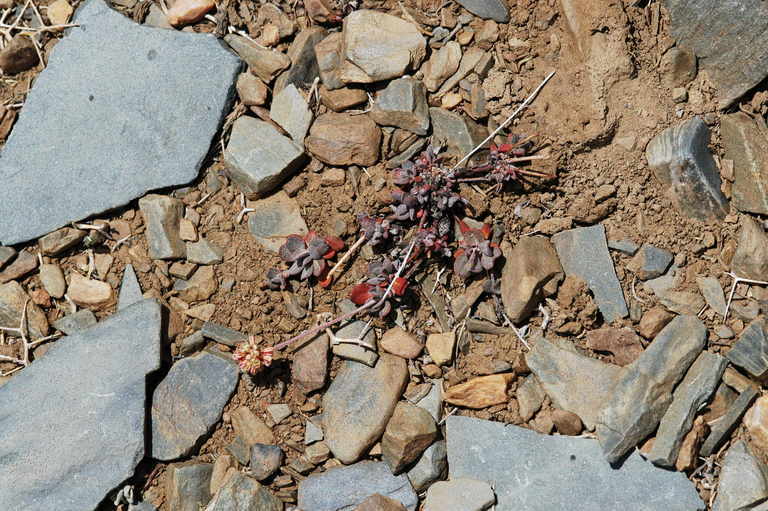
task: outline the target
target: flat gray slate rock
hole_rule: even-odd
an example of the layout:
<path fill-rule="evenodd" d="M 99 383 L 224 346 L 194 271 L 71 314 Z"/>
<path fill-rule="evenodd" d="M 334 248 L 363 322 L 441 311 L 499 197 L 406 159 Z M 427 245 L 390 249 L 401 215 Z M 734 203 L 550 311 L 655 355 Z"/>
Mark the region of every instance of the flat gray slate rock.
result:
<path fill-rule="evenodd" d="M 153 189 L 189 183 L 196 177 L 231 100 L 241 61 L 211 36 L 141 26 L 109 8 L 103 0 L 88 0 L 78 11 L 73 22 L 81 26 L 70 30 L 52 52 L 47 68 L 39 75 L 0 157 L 0 244 L 10 245 L 36 238 L 64 225 L 125 204 Z"/>
<path fill-rule="evenodd" d="M 161 311 L 155 300 L 145 300 L 114 315 L 93 327 L 60 340 L 53 345 L 45 356 L 34 362 L 0 388 L 0 479 L 0 509 L 79 511 L 95 509 L 107 494 L 133 475 L 136 466 L 145 454 L 146 376 L 160 367 Z"/>
<path fill-rule="evenodd" d="M 628 510 L 642 510 L 689 511 L 706 509 L 694 487 L 684 474 L 660 469 L 643 460 L 636 452 L 629 456 L 619 469 L 612 468 L 604 459 L 599 443 L 591 439 L 562 436 L 547 436 L 517 426 L 466 417 L 451 416 L 446 419 L 446 436 L 448 447 L 449 478 L 471 478 L 485 481 L 492 485 L 497 495 L 496 511 L 548 511 L 564 509 L 571 511 Z"/>

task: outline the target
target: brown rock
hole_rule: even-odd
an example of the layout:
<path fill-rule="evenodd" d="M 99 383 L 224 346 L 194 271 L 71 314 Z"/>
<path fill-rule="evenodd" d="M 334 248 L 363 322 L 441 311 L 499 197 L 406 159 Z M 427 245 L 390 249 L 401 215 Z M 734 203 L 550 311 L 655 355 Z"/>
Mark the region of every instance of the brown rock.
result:
<path fill-rule="evenodd" d="M 76 272 L 72 272 L 68 289 L 68 295 L 70 299 L 80 306 L 95 306 L 104 304 L 110 301 L 113 297 L 113 289 L 105 282 L 89 279 Z"/>
<path fill-rule="evenodd" d="M 292 373 L 292 380 L 298 386 L 300 390 L 306 394 L 319 389 L 325 385 L 327 377 L 328 367 L 328 358 L 329 342 L 327 334 L 322 334 L 300 346 L 293 354 Z"/>
<path fill-rule="evenodd" d="M 280 52 L 271 50 L 258 46 L 244 37 L 234 34 L 230 34 L 224 37 L 225 42 L 248 64 L 250 72 L 257 76 L 265 83 L 269 83 L 282 71 L 289 67 L 291 63 L 290 57 Z"/>
<path fill-rule="evenodd" d="M 399 327 L 394 327 L 385 332 L 379 344 L 383 350 L 406 359 L 413 359 L 419 356 L 424 346 L 412 335 Z"/>
<path fill-rule="evenodd" d="M 56 0 L 49 5 L 46 13 L 52 25 L 59 25 L 68 23 L 73 12 L 73 9 L 67 0 Z"/>
<path fill-rule="evenodd" d="M 643 347 L 640 338 L 632 329 L 624 328 L 603 327 L 599 329 L 588 332 L 586 338 L 586 343 L 588 348 L 598 351 L 603 351 L 613 353 L 614 357 L 614 363 L 620 366 L 624 366 L 629 364 L 635 360 L 643 351 Z"/>
<path fill-rule="evenodd" d="M 44 337 L 49 332 L 49 327 L 47 319 L 44 313 L 38 306 L 33 303 L 28 303 L 30 298 L 19 283 L 14 280 L 0 286 L 0 326 L 11 328 L 19 328 L 24 307 L 27 303 L 26 317 L 27 321 L 28 335 L 33 339 Z M 9 331 L 9 335 L 17 335 Z"/>
<path fill-rule="evenodd" d="M 66 283 L 63 272 L 59 266 L 55 264 L 43 264 L 40 268 L 39 278 L 45 290 L 53 297 L 59 299 L 63 297 L 66 291 Z"/>
<path fill-rule="evenodd" d="M 347 114 L 327 113 L 318 117 L 310 129 L 309 135 L 305 140 L 306 148 L 318 159 L 330 165 L 350 165 L 373 166 L 379 159 L 379 151 L 382 134 L 377 124 L 366 115 L 351 116 Z"/>
<path fill-rule="evenodd" d="M 32 68 L 38 64 L 39 60 L 38 54 L 30 37 L 25 35 L 17 34 L 5 48 L 0 51 L 0 70 L 7 75 L 13 75 Z"/>
<path fill-rule="evenodd" d="M 55 256 L 77 245 L 86 235 L 84 231 L 66 227 L 46 235 L 39 239 L 38 243 L 41 253 L 48 256 Z"/>
<path fill-rule="evenodd" d="M 232 455 L 224 454 L 219 454 L 214 462 L 210 481 L 210 492 L 212 496 L 223 486 L 227 473 L 231 469 L 237 469 L 237 463 Z"/>
<path fill-rule="evenodd" d="M 768 214 L 768 130 L 762 125 L 743 112 L 722 116 L 720 125 L 722 141 L 727 159 L 733 161 L 733 185 L 732 189 L 733 205 L 739 210 L 764 215 Z"/>
<path fill-rule="evenodd" d="M 358 505 L 353 511 L 406 511 L 406 509 L 400 502 L 381 495 L 382 494 L 373 494 Z"/>
<path fill-rule="evenodd" d="M 341 49 L 342 35 L 338 32 L 330 34 L 324 39 L 315 45 L 314 49 L 315 55 L 318 65 L 319 72 L 323 85 L 326 90 L 332 90 L 341 88 L 344 84 L 340 81 L 339 68 L 341 57 Z M 305 7 L 308 3 L 309 2 L 305 2 Z"/>
<path fill-rule="evenodd" d="M 663 55 L 660 64 L 660 69 L 667 85 L 671 87 L 682 87 L 694 79 L 697 73 L 697 63 L 696 56 L 693 51 L 688 48 L 682 47 L 673 47 Z"/>
<path fill-rule="evenodd" d="M 643 314 L 638 327 L 638 331 L 643 338 L 650 339 L 654 338 L 675 316 L 662 307 L 656 306 Z"/>
<path fill-rule="evenodd" d="M 191 302 L 203 300 L 207 300 L 216 292 L 218 285 L 213 267 L 209 266 L 201 266 L 187 282 L 178 295 L 183 301 Z"/>
<path fill-rule="evenodd" d="M 215 0 L 176 0 L 168 11 L 167 16 L 169 24 L 175 27 L 193 23 L 199 21 L 210 11 L 215 8 Z"/>
<path fill-rule="evenodd" d="M 466 382 L 450 388 L 444 394 L 444 401 L 454 405 L 469 408 L 480 409 L 497 404 L 504 403 L 508 400 L 506 391 L 510 381 L 514 378 L 514 374 L 496 374 L 492 375 L 474 378 Z"/>
<path fill-rule="evenodd" d="M 388 423 L 381 442 L 382 452 L 382 459 L 386 462 L 393 474 L 399 474 L 405 468 L 417 459 L 422 453 L 435 439 L 437 435 L 437 428 L 434 420 L 430 413 L 426 410 L 406 402 L 399 402 L 396 407 L 394 412 Z"/>
<path fill-rule="evenodd" d="M 709 426 L 703 416 L 698 416 L 694 422 L 692 428 L 684 438 L 681 445 L 675 467 L 677 471 L 687 471 L 692 470 L 699 464 L 698 459 L 699 449 L 703 441 L 709 430 Z"/>
<path fill-rule="evenodd" d="M 327 186 L 340 186 L 344 184 L 346 178 L 346 174 L 344 170 L 340 168 L 331 168 L 323 172 L 321 176 L 321 184 Z"/>
<path fill-rule="evenodd" d="M 320 97 L 322 104 L 335 112 L 340 112 L 349 108 L 360 105 L 368 101 L 368 97 L 364 90 L 352 88 L 341 88 L 334 90 L 329 90 L 323 86 L 320 87 Z"/>
<path fill-rule="evenodd" d="M 275 438 L 271 429 L 246 406 L 240 406 L 231 412 L 231 421 L 235 434 L 242 439 L 249 448 L 255 444 L 262 444 L 275 445 Z"/>
<path fill-rule="evenodd" d="M 739 236 L 738 245 L 731 264 L 731 269 L 737 276 L 752 279 L 764 281 L 768 280 L 768 236 L 753 218 L 746 216 L 742 216 L 741 221 L 741 230 Z"/>
<path fill-rule="evenodd" d="M 25 276 L 37 268 L 38 264 L 38 258 L 26 251 L 21 251 L 13 262 L 6 267 L 0 274 L 0 283 L 5 283 L 9 281 L 19 279 Z"/>
<path fill-rule="evenodd" d="M 562 278 L 563 270 L 555 250 L 547 238 L 536 236 L 522 237 L 517 246 L 505 255 L 506 262 L 502 271 L 501 286 L 502 299 L 507 313 L 511 321 L 519 322 L 527 318 L 534 309 L 543 296 L 544 287 L 552 280 L 558 280 Z"/>
<path fill-rule="evenodd" d="M 423 74 L 423 81 L 427 89 L 431 92 L 437 91 L 444 81 L 458 70 L 462 55 L 460 44 L 454 41 L 450 41 L 437 51 L 433 53 L 429 60 L 420 68 Z"/>
<path fill-rule="evenodd" d="M 455 333 L 451 331 L 452 332 L 429 334 L 427 338 L 426 345 L 427 350 L 430 356 L 437 365 L 446 365 L 450 363 L 453 358 L 453 353 L 456 341 Z"/>
<path fill-rule="evenodd" d="M 578 415 L 568 411 L 558 409 L 551 412 L 551 419 L 558 432 L 563 435 L 574 436 L 580 434 L 583 428 L 582 422 Z"/>
<path fill-rule="evenodd" d="M 179 235 L 182 240 L 187 241 L 195 242 L 198 238 L 198 234 L 196 229 L 193 223 L 189 220 L 185 218 L 181 218 L 179 225 Z"/>
<path fill-rule="evenodd" d="M 768 396 L 760 396 L 754 403 L 744 416 L 744 424 L 750 435 L 751 444 L 759 449 L 763 455 L 768 455 Z"/>
<path fill-rule="evenodd" d="M 268 94 L 268 90 L 264 82 L 249 72 L 240 73 L 236 84 L 236 88 L 239 96 L 244 105 L 249 106 L 260 106 L 266 103 Z"/>

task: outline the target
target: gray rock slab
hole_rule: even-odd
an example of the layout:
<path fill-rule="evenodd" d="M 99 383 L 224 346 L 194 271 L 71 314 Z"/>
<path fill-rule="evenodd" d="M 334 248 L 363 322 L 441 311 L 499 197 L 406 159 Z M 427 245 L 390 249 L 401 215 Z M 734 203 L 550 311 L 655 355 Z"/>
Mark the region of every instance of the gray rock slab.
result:
<path fill-rule="evenodd" d="M 186 245 L 186 255 L 187 261 L 196 264 L 205 265 L 218 264 L 222 262 L 224 251 L 222 248 L 215 245 L 206 239 L 203 238 L 196 242 L 188 242 Z"/>
<path fill-rule="evenodd" d="M 668 468 L 674 468 L 684 436 L 690 431 L 696 413 L 704 403 L 708 401 L 718 385 L 727 364 L 727 360 L 719 355 L 704 351 L 696 359 L 681 382 L 674 391 L 673 400 L 663 417 L 660 423 L 652 449 L 646 458 L 656 465 Z"/>
<path fill-rule="evenodd" d="M 443 394 L 443 380 L 441 379 L 431 380 L 431 387 L 428 393 L 416 403 L 417 406 L 426 410 L 430 413 L 436 422 L 440 422 L 442 416 Z"/>
<path fill-rule="evenodd" d="M 726 302 L 724 293 L 718 279 L 714 277 L 697 277 L 696 279 L 697 285 L 705 300 L 708 306 L 717 313 L 724 317 L 727 304 Z"/>
<path fill-rule="evenodd" d="M 121 310 L 141 300 L 142 298 L 142 292 L 134 269 L 131 264 L 127 264 L 125 267 L 121 284 L 118 297 L 117 309 Z"/>
<path fill-rule="evenodd" d="M 97 324 L 97 320 L 93 312 L 88 309 L 81 309 L 81 310 L 63 317 L 59 319 L 52 324 L 53 327 L 68 336 L 87 329 Z"/>
<path fill-rule="evenodd" d="M 151 190 L 187 183 L 195 178 L 231 101 L 241 61 L 222 46 L 214 36 L 150 28 L 138 25 L 107 6 L 102 0 L 89 0 L 78 10 L 73 22 L 80 26 L 70 29 L 52 53 L 46 69 L 38 76 L 4 148 L 0 162 L 0 219 L 0 243 L 9 245 L 35 238 L 67 224 L 123 205 Z"/>
<path fill-rule="evenodd" d="M 283 511 L 284 507 L 282 501 L 270 493 L 268 489 L 252 478 L 236 471 L 233 476 L 229 477 L 205 509 L 205 511 Z"/>
<path fill-rule="evenodd" d="M 526 362 L 531 370 L 537 377 L 553 404 L 558 408 L 574 413 L 579 416 L 588 429 L 593 430 L 596 426 L 599 413 L 611 395 L 621 373 L 621 368 L 578 353 L 573 350 L 564 349 L 541 337 L 536 340 L 532 350 L 526 354 Z"/>
<path fill-rule="evenodd" d="M 586 281 L 595 298 L 600 311 L 607 323 L 628 316 L 628 311 L 621 285 L 616 275 L 613 262 L 608 251 L 604 226 L 600 224 L 595 226 L 577 228 L 561 232 L 551 237 L 566 275 L 574 275 Z"/>
<path fill-rule="evenodd" d="M 710 424 L 710 433 L 702 445 L 700 451 L 700 456 L 706 457 L 716 452 L 737 425 L 748 408 L 755 399 L 759 395 L 759 391 L 755 387 L 750 387 L 740 393 L 738 397 L 731 405 L 725 415 L 712 424 Z"/>
<path fill-rule="evenodd" d="M 293 234 L 304 235 L 309 232 L 305 221 L 302 216 L 298 203 L 284 192 L 281 191 L 271 196 L 257 201 L 251 207 L 255 210 L 250 214 L 248 223 L 249 231 L 264 248 L 276 254 L 283 244 L 286 236 Z"/>
<path fill-rule="evenodd" d="M 134 474 L 134 469 L 145 455 L 146 377 L 160 366 L 161 313 L 159 304 L 153 300 L 145 300 L 112 316 L 88 330 L 74 334 L 53 344 L 47 354 L 19 373 L 0 388 L 0 428 L 3 432 L 0 448 L 0 472 L 4 481 L 0 488 L 0 509 L 78 511 L 95 509 L 106 495 Z"/>
<path fill-rule="evenodd" d="M 268 123 L 249 116 L 241 116 L 234 122 L 228 144 L 224 152 L 224 159 L 229 175 L 238 187 L 248 195 L 263 195 L 275 189 L 280 183 L 297 170 L 305 160 L 303 149 Z"/>
<path fill-rule="evenodd" d="M 768 31 L 768 6 L 759 0 L 741 0 L 737 2 L 724 2 L 716 0 L 664 0 L 671 18 L 671 32 L 678 45 L 691 48 L 698 58 L 700 68 L 706 72 L 717 88 L 720 108 L 725 108 L 764 79 L 768 72 L 768 40 L 764 37 Z"/>
<path fill-rule="evenodd" d="M 725 152 L 725 158 L 733 161 L 734 182 L 732 189 L 733 204 L 739 210 L 764 215 L 768 214 L 768 129 L 743 112 L 738 112 L 733 114 L 722 116 L 720 126 L 722 139 Z"/>
<path fill-rule="evenodd" d="M 418 498 L 405 474 L 394 477 L 384 462 L 363 461 L 349 466 L 333 468 L 323 473 L 312 475 L 299 483 L 298 496 L 298 508 L 316 511 L 351 511 L 361 502 L 374 493 L 378 493 L 401 503 L 410 511 L 416 510 Z"/>
<path fill-rule="evenodd" d="M 345 361 L 323 397 L 323 426 L 326 442 L 336 458 L 345 463 L 352 463 L 358 460 L 381 436 L 404 389 L 408 375 L 405 359 L 383 352 L 374 368 L 354 361 Z"/>
<path fill-rule="evenodd" d="M 667 250 L 661 249 L 652 245 L 644 243 L 626 267 L 633 272 L 642 280 L 647 280 L 659 277 L 668 269 L 673 259 L 673 254 Z"/>
<path fill-rule="evenodd" d="M 303 148 L 304 143 L 304 139 L 308 131 L 313 118 L 312 112 L 309 107 L 305 98 L 298 90 L 295 85 L 291 83 L 274 96 L 270 109 L 270 118 L 288 132 L 294 142 Z"/>
<path fill-rule="evenodd" d="M 677 208 L 686 216 L 702 221 L 720 221 L 728 214 L 729 208 L 727 200 L 720 190 L 721 182 L 720 175 L 712 155 L 708 148 L 709 138 L 709 129 L 700 117 L 693 117 L 674 126 L 667 128 L 652 139 L 646 148 L 646 156 L 649 166 Z"/>
<path fill-rule="evenodd" d="M 171 464 L 166 471 L 166 489 L 169 508 L 175 511 L 199 511 L 200 507 L 206 505 L 211 498 L 210 483 L 214 465 L 210 463 L 188 463 L 186 464 Z"/>
<path fill-rule="evenodd" d="M 234 391 L 239 377 L 239 370 L 233 362 L 215 354 L 204 351 L 198 354 L 176 362 L 155 390 L 152 400 L 151 422 L 152 430 L 152 457 L 159 460 L 172 460 L 188 454 L 200 440 L 220 418 L 224 407 Z"/>
<path fill-rule="evenodd" d="M 642 459 L 638 453 L 634 453 L 617 469 L 605 462 L 598 442 L 591 439 L 563 436 L 547 436 L 517 426 L 466 417 L 451 416 L 446 419 L 446 435 L 448 450 L 449 478 L 470 478 L 485 481 L 493 485 L 497 498 L 496 511 L 549 511 L 563 509 L 582 511 L 633 509 L 677 511 L 705 510 L 705 506 L 685 474 L 670 472 L 656 467 Z"/>
<path fill-rule="evenodd" d="M 752 509 L 755 504 L 768 497 L 768 482 L 766 476 L 768 469 L 758 458 L 754 456 L 743 440 L 739 440 L 730 446 L 721 464 L 717 495 L 713 507 L 713 511 L 731 511 L 739 509 Z"/>
<path fill-rule="evenodd" d="M 426 96 L 426 89 L 423 83 L 410 77 L 405 77 L 391 81 L 385 89 L 378 93 L 370 114 L 374 121 L 381 125 L 398 127 L 420 135 L 426 135 L 430 124 L 429 109 Z"/>
<path fill-rule="evenodd" d="M 467 10 L 473 14 L 484 19 L 491 19 L 500 23 L 507 23 L 509 20 L 509 11 L 507 5 L 501 0 L 459 0 L 458 3 Z"/>
<path fill-rule="evenodd" d="M 232 347 L 236 347 L 236 345 L 247 340 L 247 336 L 238 331 L 229 328 L 212 322 L 205 322 L 201 330 L 204 337 L 214 340 L 216 342 Z"/>
<path fill-rule="evenodd" d="M 433 136 L 436 140 L 440 140 L 446 144 L 447 151 L 461 158 L 473 149 L 487 137 L 488 133 L 485 128 L 468 118 L 456 113 L 436 107 L 429 108 L 429 113 L 433 129 Z"/>
<path fill-rule="evenodd" d="M 180 236 L 180 222 L 184 214 L 184 204 L 181 200 L 168 196 L 156 194 L 151 194 L 139 199 L 139 205 L 146 227 L 146 236 L 148 243 L 148 251 L 150 259 L 175 259 L 184 257 L 186 250 L 184 242 Z"/>
<path fill-rule="evenodd" d="M 545 392 L 535 375 L 528 375 L 518 387 L 516 392 L 516 396 L 519 406 L 519 412 L 521 417 L 525 422 L 529 421 L 542 405 L 545 397 Z"/>
<path fill-rule="evenodd" d="M 598 418 L 597 435 L 607 460 L 611 463 L 616 463 L 628 452 L 654 431 L 672 402 L 672 390 L 702 351 L 707 339 L 707 329 L 696 316 L 685 315 L 674 318 L 655 338 L 636 360 L 625 368 Z"/>
<path fill-rule="evenodd" d="M 322 420 L 322 415 L 308 419 L 305 425 L 305 436 L 304 441 L 305 445 L 310 445 L 313 443 L 323 440 L 324 436 L 323 432 L 321 428 Z"/>
<path fill-rule="evenodd" d="M 761 378 L 768 373 L 768 336 L 765 319 L 760 318 L 751 322 L 747 326 L 739 335 L 737 340 L 731 349 L 726 353 L 726 357 L 735 365 L 742 368 L 756 378 Z"/>
<path fill-rule="evenodd" d="M 445 440 L 439 440 L 427 448 L 421 456 L 417 463 L 407 472 L 407 476 L 414 489 L 419 492 L 426 488 L 432 483 L 440 478 L 445 472 L 447 468 L 447 449 Z"/>
<path fill-rule="evenodd" d="M 372 329 L 368 329 L 362 340 L 367 344 L 373 346 L 373 350 L 355 344 L 343 343 L 332 345 L 333 354 L 343 358 L 357 361 L 367 365 L 373 367 L 378 359 L 378 354 L 375 350 L 377 344 L 375 332 Z M 361 334 L 366 328 L 366 322 L 357 320 L 347 324 L 338 330 L 334 335 L 339 339 L 359 339 Z"/>

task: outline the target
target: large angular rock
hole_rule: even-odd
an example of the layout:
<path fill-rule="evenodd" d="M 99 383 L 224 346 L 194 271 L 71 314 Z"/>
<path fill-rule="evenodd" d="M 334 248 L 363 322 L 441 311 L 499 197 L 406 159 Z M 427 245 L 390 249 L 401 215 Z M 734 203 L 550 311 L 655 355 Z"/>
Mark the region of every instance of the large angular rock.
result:
<path fill-rule="evenodd" d="M 652 449 L 646 458 L 658 466 L 674 468 L 684 437 L 692 427 L 695 414 L 713 393 L 720 380 L 728 361 L 719 355 L 704 351 L 700 354 L 674 392 L 673 401 L 661 420 Z"/>
<path fill-rule="evenodd" d="M 299 169 L 306 159 L 301 147 L 277 131 L 272 125 L 252 117 L 241 116 L 234 123 L 224 155 L 224 159 L 230 177 L 245 194 L 252 196 L 263 195 L 273 190 L 284 180 Z"/>
<path fill-rule="evenodd" d="M 268 489 L 252 478 L 234 470 L 233 475 L 229 476 L 204 511 L 282 511 L 284 507 L 282 501 L 270 493 Z"/>
<path fill-rule="evenodd" d="M 730 511 L 740 509 L 753 509 L 753 506 L 768 497 L 768 482 L 766 478 L 768 467 L 755 456 L 754 456 L 743 440 L 738 440 L 728 449 L 721 465 L 717 495 L 713 507 L 713 511 Z"/>
<path fill-rule="evenodd" d="M 764 318 L 758 318 L 750 323 L 740 334 L 739 337 L 731 349 L 725 355 L 733 364 L 744 369 L 750 374 L 756 378 L 760 379 L 768 374 L 768 330 Z"/>
<path fill-rule="evenodd" d="M 637 509 L 640 501 L 643 509 L 674 511 L 687 511 L 705 508 L 694 487 L 683 474 L 670 472 L 655 467 L 634 453 L 618 468 L 613 468 L 603 459 L 600 447 L 595 440 L 564 436 L 549 436 L 512 425 L 466 417 L 451 416 L 446 419 L 446 437 L 448 445 L 449 478 L 471 478 L 492 483 L 497 499 L 495 511 L 548 511 L 560 509 L 598 510 Z"/>
<path fill-rule="evenodd" d="M 621 368 L 580 354 L 573 350 L 564 349 L 541 337 L 536 340 L 532 350 L 526 354 L 526 363 L 538 379 L 554 405 L 558 408 L 574 413 L 579 416 L 589 430 L 595 429 L 599 413 L 611 395 L 621 372 Z"/>
<path fill-rule="evenodd" d="M 71 222 L 123 205 L 151 190 L 190 182 L 195 178 L 232 99 L 234 82 L 240 67 L 240 60 L 223 48 L 214 36 L 142 27 L 113 10 L 103 0 L 89 0 L 78 11 L 73 21 L 77 26 L 69 30 L 51 55 L 47 67 L 36 80 L 3 151 L 0 163 L 0 219 L 0 243 L 10 245 L 38 237 Z M 200 98 L 205 98 L 205 107 L 201 109 Z M 184 130 L 178 127 L 183 117 Z M 43 133 L 46 143 L 39 144 Z"/>
<path fill-rule="evenodd" d="M 733 257 L 731 264 L 731 269 L 738 277 L 764 281 L 768 280 L 768 235 L 753 218 L 746 216 L 742 216 L 741 221 L 741 229 L 739 235 L 737 249 Z"/>
<path fill-rule="evenodd" d="M 344 463 L 354 463 L 379 439 L 385 428 L 404 389 L 408 375 L 405 359 L 384 352 L 373 368 L 358 362 L 345 361 L 323 398 L 323 427 L 327 444 L 335 456 Z"/>
<path fill-rule="evenodd" d="M 284 192 L 281 191 L 271 196 L 257 201 L 251 206 L 254 211 L 250 215 L 248 223 L 250 232 L 263 247 L 272 252 L 277 253 L 279 249 L 284 243 L 285 237 L 291 234 L 304 235 L 308 233 L 308 228 L 302 216 L 298 203 Z"/>
<path fill-rule="evenodd" d="M 586 281 L 595 298 L 600 311 L 607 323 L 628 316 L 628 311 L 621 285 L 616 275 L 612 260 L 608 251 L 604 226 L 600 224 L 595 226 L 577 228 L 561 232 L 552 237 L 559 258 L 566 275 L 573 275 Z"/>
<path fill-rule="evenodd" d="M 519 322 L 527 318 L 544 296 L 544 288 L 551 282 L 556 285 L 557 281 L 561 279 L 563 270 L 554 248 L 547 238 L 539 236 L 528 236 L 522 238 L 510 253 L 505 256 L 506 262 L 502 271 L 501 284 L 501 293 L 506 312 L 512 322 Z"/>
<path fill-rule="evenodd" d="M 725 108 L 764 79 L 767 74 L 768 62 L 768 41 L 764 38 L 768 28 L 768 6 L 759 0 L 745 0 L 734 3 L 711 0 L 664 0 L 671 18 L 671 31 L 679 46 L 690 47 L 699 58 L 701 69 L 707 73 L 717 88 L 720 107 Z"/>
<path fill-rule="evenodd" d="M 0 446 L 0 471 L 3 475 L 3 483 L 0 487 L 0 506 L 4 509 L 45 509 L 94 510 L 107 494 L 133 475 L 135 467 L 145 456 L 147 375 L 160 367 L 161 314 L 159 305 L 153 300 L 145 300 L 114 315 L 88 330 L 70 336 L 52 345 L 47 354 L 22 371 L 0 388 L 0 427 L 4 433 Z"/>
<path fill-rule="evenodd" d="M 388 423 L 381 442 L 382 454 L 382 459 L 390 468 L 393 474 L 398 474 L 407 466 L 417 459 L 434 440 L 437 435 L 437 429 L 435 421 L 426 410 L 406 402 L 402 402 L 397 405 L 393 414 Z"/>
<path fill-rule="evenodd" d="M 616 462 L 654 431 L 672 402 L 672 390 L 702 351 L 707 337 L 706 327 L 695 315 L 677 316 L 661 331 L 638 359 L 624 369 L 598 419 L 597 433 L 606 458 L 611 464 Z"/>
<path fill-rule="evenodd" d="M 708 148 L 709 138 L 709 129 L 700 117 L 695 117 L 666 129 L 652 139 L 646 148 L 646 156 L 648 164 L 669 195 L 676 207 L 686 216 L 701 221 L 718 221 L 723 219 L 728 212 L 728 201 L 720 190 L 721 179 L 713 157 Z"/>
<path fill-rule="evenodd" d="M 408 70 L 416 69 L 426 54 L 426 41 L 416 25 L 392 15 L 364 9 L 355 11 L 345 17 L 342 35 L 342 61 L 340 69 L 340 80 L 345 83 L 368 83 L 400 77 Z"/>
<path fill-rule="evenodd" d="M 430 124 L 429 114 L 425 87 L 423 83 L 410 77 L 406 77 L 391 81 L 387 87 L 378 94 L 370 114 L 374 121 L 381 125 L 398 127 L 420 135 L 426 135 Z"/>
<path fill-rule="evenodd" d="M 152 431 L 152 457 L 159 460 L 172 460 L 188 454 L 200 439 L 220 418 L 224 407 L 234 391 L 239 377 L 239 370 L 233 362 L 211 353 L 203 352 L 196 355 L 182 359 L 172 366 L 170 371 L 157 387 L 153 395 L 151 423 Z"/>
<path fill-rule="evenodd" d="M 382 462 L 364 461 L 350 466 L 333 468 L 323 473 L 312 475 L 299 483 L 298 496 L 298 508 L 315 511 L 351 511 L 369 496 L 376 493 L 400 502 L 410 511 L 414 511 L 418 503 L 418 498 L 405 475 L 393 476 L 386 464 Z"/>
<path fill-rule="evenodd" d="M 733 161 L 734 181 L 732 189 L 732 198 L 734 206 L 741 211 L 764 215 L 768 214 L 768 129 L 742 112 L 722 116 L 720 125 L 722 141 L 725 151 L 725 157 Z"/>
<path fill-rule="evenodd" d="M 305 137 L 309 129 L 313 116 L 305 98 L 298 90 L 295 85 L 290 84 L 274 96 L 270 109 L 270 117 L 288 133 L 296 144 L 303 147 Z"/>

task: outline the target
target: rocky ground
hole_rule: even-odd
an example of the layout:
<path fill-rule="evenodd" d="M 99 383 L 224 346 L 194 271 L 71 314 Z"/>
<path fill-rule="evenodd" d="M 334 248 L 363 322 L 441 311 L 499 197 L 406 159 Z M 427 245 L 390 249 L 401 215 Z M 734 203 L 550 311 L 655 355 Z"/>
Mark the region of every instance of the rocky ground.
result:
<path fill-rule="evenodd" d="M 768 399 L 760 395 L 768 370 L 768 245 L 767 17 L 763 2 L 542 0 L 309 0 L 283 3 L 125 0 L 0 0 L 0 431 L 0 508 L 29 509 L 392 511 L 606 509 L 762 509 L 768 496 Z M 429 208 L 407 202 L 419 183 L 401 179 L 426 147 L 440 147 L 438 169 L 445 176 L 457 164 L 478 168 L 494 158 L 524 157 L 503 180 L 453 183 L 467 207 L 450 210 L 447 238 L 416 238 Z M 396 263 L 376 295 L 393 306 L 390 312 L 359 300 L 373 264 L 390 255 Z M 519 153 L 489 151 L 484 139 L 514 114 L 492 142 L 532 136 Z M 362 239 L 332 280 L 324 273 Z M 488 264 L 466 262 L 479 245 Z"/>

